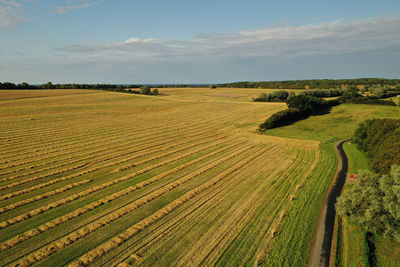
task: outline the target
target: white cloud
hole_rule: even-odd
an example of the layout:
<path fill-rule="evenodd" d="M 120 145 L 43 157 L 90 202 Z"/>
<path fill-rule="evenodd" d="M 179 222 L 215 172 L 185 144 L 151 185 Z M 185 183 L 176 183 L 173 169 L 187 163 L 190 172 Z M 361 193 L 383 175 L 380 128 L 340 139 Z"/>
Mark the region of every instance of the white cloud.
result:
<path fill-rule="evenodd" d="M 152 42 L 157 40 L 155 39 L 151 39 L 153 38 L 148 39 L 144 39 L 142 40 L 138 38 L 132 37 L 128 39 L 123 42 L 124 44 L 137 43 L 147 43 Z"/>
<path fill-rule="evenodd" d="M 24 7 L 22 3 L 24 1 L 6 0 L 0 0 L 0 29 L 7 29 L 15 27 L 23 23 L 28 21 L 28 19 L 23 15 L 24 9 Z"/>
<path fill-rule="evenodd" d="M 158 61 L 179 60 L 188 62 L 201 60 L 209 62 L 233 58 L 273 58 L 318 55 L 330 55 L 382 50 L 390 48 L 400 49 L 400 17 L 390 18 L 369 19 L 350 22 L 345 22 L 343 18 L 330 23 L 257 29 L 228 34 L 212 34 L 200 36 L 196 38 L 182 41 L 168 40 L 131 38 L 121 43 L 114 43 L 94 45 L 77 45 L 62 47 L 57 50 L 69 54 L 80 53 L 80 59 L 83 53 L 87 60 L 105 59 L 120 60 L 133 60 L 138 59 L 152 61 Z"/>
<path fill-rule="evenodd" d="M 206 34 L 185 40 L 140 39 L 134 36 L 129 36 L 117 43 L 80 44 L 68 45 L 57 48 L 54 54 L 22 56 L 18 57 L 9 53 L 0 63 L 0 80 L 25 81 L 32 83 L 40 83 L 50 80 L 55 82 L 156 83 L 200 83 L 242 80 L 279 80 L 317 78 L 400 77 L 400 17 L 383 17 L 356 21 L 336 20 L 329 23 L 310 24 L 299 26 L 284 26 L 243 31 L 230 34 Z"/>
<path fill-rule="evenodd" d="M 94 1 L 86 0 L 81 0 L 80 2 L 74 3 L 70 1 L 67 1 L 65 5 L 55 7 L 55 13 L 62 14 L 67 13 L 71 11 L 86 8 L 88 8 L 94 5 L 100 4 L 106 1 L 104 0 L 98 0 Z"/>

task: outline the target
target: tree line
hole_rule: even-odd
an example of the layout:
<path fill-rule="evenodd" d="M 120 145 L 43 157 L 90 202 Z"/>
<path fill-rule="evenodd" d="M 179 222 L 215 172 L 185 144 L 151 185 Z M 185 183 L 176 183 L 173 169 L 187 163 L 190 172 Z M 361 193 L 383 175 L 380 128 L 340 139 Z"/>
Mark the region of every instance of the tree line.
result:
<path fill-rule="evenodd" d="M 361 78 L 357 79 L 324 79 L 302 80 L 273 81 L 261 81 L 257 82 L 245 81 L 218 84 L 217 87 L 226 87 L 249 88 L 279 89 L 318 89 L 341 88 L 344 86 L 357 86 L 361 85 L 366 86 L 378 85 L 382 86 L 387 85 L 391 86 L 395 86 L 400 84 L 400 79 L 369 78 Z"/>
<path fill-rule="evenodd" d="M 21 89 L 23 90 L 28 89 L 119 89 L 121 90 L 129 88 L 139 88 L 143 86 L 143 85 L 134 84 L 130 85 L 103 84 L 80 84 L 76 83 L 72 84 L 54 84 L 51 82 L 44 83 L 40 85 L 32 85 L 24 82 L 19 84 L 18 84 L 7 82 L 1 83 L 0 81 L 0 89 L 12 89 L 16 90 Z"/>
<path fill-rule="evenodd" d="M 29 85 L 28 83 L 24 83 L 16 84 L 7 82 L 5 83 L 0 83 L 0 89 L 6 90 L 18 90 L 37 89 L 35 90 L 44 89 L 84 89 L 101 90 L 117 92 L 130 93 L 135 94 L 154 95 L 158 95 L 159 93 L 158 89 L 156 88 L 152 90 L 150 86 L 134 85 L 124 85 L 102 84 L 53 84 L 50 82 L 40 85 Z M 137 88 L 139 90 L 133 90 Z"/>
<path fill-rule="evenodd" d="M 226 87 L 249 88 L 281 89 L 331 89 L 329 88 L 341 89 L 346 86 L 358 86 L 362 85 L 363 87 L 380 86 L 389 86 L 391 87 L 396 86 L 400 89 L 400 79 L 368 78 L 361 78 L 357 79 L 322 79 L 300 80 L 274 81 L 260 81 L 256 82 L 248 81 L 242 81 L 229 83 L 211 84 L 163 84 L 151 85 L 160 88 L 174 87 L 178 88 L 191 87 Z M 0 89 L 99 89 L 123 87 L 128 88 L 138 88 L 144 85 L 137 84 L 127 85 L 105 84 L 53 84 L 50 82 L 39 85 L 30 85 L 26 83 L 15 84 L 8 82 L 1 83 L 0 81 Z"/>

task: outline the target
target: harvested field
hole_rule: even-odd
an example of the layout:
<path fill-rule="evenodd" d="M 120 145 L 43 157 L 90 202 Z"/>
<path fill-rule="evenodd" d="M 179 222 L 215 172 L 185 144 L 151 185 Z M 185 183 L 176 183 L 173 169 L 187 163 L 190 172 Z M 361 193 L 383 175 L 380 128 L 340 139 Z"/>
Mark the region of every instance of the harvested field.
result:
<path fill-rule="evenodd" d="M 34 264 L 45 266 L 118 265 L 122 266 L 139 265 L 217 265 L 224 266 L 261 264 L 269 258 L 270 247 L 280 239 L 280 232 L 292 211 L 300 212 L 310 207 L 302 202 L 310 185 L 321 183 L 313 208 L 318 210 L 330 181 L 329 171 L 320 164 L 325 155 L 320 155 L 318 142 L 261 135 L 256 134 L 257 125 L 269 115 L 285 108 L 283 103 L 255 103 L 247 101 L 249 97 L 260 94 L 258 89 L 181 89 L 173 88 L 156 97 L 86 90 L 78 91 L 68 90 L 71 94 L 48 91 L 29 92 L 23 100 L 14 92 L 0 92 L 1 105 L 0 128 L 0 266 L 28 266 Z"/>

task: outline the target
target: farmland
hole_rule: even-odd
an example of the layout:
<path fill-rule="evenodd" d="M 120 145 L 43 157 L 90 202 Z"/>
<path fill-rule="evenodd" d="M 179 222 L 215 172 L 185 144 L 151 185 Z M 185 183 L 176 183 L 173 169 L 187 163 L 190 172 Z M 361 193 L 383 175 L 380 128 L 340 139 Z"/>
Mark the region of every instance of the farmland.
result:
<path fill-rule="evenodd" d="M 234 91 L 223 92 L 227 97 L 219 102 L 220 96 L 202 96 L 209 99 L 200 102 L 184 97 L 184 93 L 162 97 L 150 97 L 108 92 L 88 91 L 84 94 L 65 95 L 48 90 L 46 97 L 2 100 L 1 112 L 0 219 L 0 264 L 14 266 L 35 264 L 44 265 L 130 264 L 157 265 L 176 264 L 180 265 L 197 264 L 251 264 L 264 262 L 269 256 L 270 243 L 280 239 L 278 232 L 291 208 L 300 211 L 307 208 L 301 200 L 309 185 L 321 179 L 320 159 L 324 157 L 315 141 L 302 141 L 255 134 L 258 123 L 271 114 L 284 108 L 284 104 L 263 104 L 229 99 Z M 298 256 L 305 261 L 309 244 L 305 242 Z M 321 182 L 319 198 L 323 195 L 326 184 Z M 286 257 L 282 253 L 276 257 Z M 318 200 L 315 205 L 318 211 Z"/>

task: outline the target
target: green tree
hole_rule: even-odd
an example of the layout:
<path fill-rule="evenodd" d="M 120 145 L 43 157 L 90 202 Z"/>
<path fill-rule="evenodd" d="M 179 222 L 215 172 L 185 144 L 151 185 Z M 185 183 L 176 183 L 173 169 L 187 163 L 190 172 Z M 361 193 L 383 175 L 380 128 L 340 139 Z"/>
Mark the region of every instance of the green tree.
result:
<path fill-rule="evenodd" d="M 328 102 L 322 99 L 316 97 L 304 95 L 305 94 L 301 94 L 299 95 L 293 96 L 288 99 L 286 103 L 289 108 L 290 109 L 295 108 L 303 112 L 312 112 L 316 110 L 321 107 L 328 105 Z"/>
<path fill-rule="evenodd" d="M 41 87 L 44 89 L 52 89 L 53 87 L 53 86 L 52 82 L 48 82 L 48 83 L 42 85 Z"/>
<path fill-rule="evenodd" d="M 141 86 L 139 90 L 140 94 L 150 95 L 151 94 L 151 90 L 150 86 Z"/>
<path fill-rule="evenodd" d="M 360 224 L 366 227 L 370 231 L 382 234 L 397 241 L 400 241 L 400 166 L 393 165 L 390 173 L 382 176 L 369 171 L 361 171 L 355 183 L 351 189 L 344 192 L 336 204 L 336 209 L 339 215 L 347 215 Z"/>

